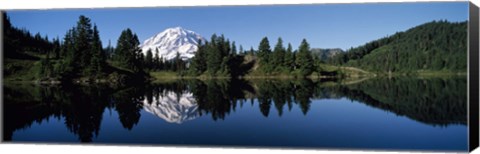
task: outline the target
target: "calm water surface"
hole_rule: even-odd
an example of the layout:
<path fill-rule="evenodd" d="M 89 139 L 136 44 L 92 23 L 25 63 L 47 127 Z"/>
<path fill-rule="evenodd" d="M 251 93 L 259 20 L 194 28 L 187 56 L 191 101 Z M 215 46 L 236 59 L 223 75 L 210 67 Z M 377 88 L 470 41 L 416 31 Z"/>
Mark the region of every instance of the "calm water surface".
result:
<path fill-rule="evenodd" d="M 229 81 L 223 80 L 188 80 L 157 83 L 134 87 L 82 86 L 43 86 L 6 83 L 4 87 L 4 140 L 8 142 L 75 143 L 86 142 L 109 144 L 187 145 L 284 147 L 317 148 L 388 149 L 450 151 L 467 151 L 467 78 L 397 78 L 387 79 L 379 78 L 359 81 L 268 80 Z"/>

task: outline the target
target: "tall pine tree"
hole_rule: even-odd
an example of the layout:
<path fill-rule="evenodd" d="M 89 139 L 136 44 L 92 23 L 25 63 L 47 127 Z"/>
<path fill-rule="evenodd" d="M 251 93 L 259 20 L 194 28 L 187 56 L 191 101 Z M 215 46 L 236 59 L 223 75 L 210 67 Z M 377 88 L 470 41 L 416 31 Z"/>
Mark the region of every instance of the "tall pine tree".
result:
<path fill-rule="evenodd" d="M 286 52 L 284 47 L 283 46 L 283 41 L 279 36 L 277 43 L 274 48 L 273 55 L 271 61 L 271 65 L 275 67 L 275 70 L 280 71 L 278 70 L 283 70 L 285 68 L 284 66 L 285 52 Z"/>
<path fill-rule="evenodd" d="M 233 41 L 231 47 L 231 54 L 235 56 L 237 53 L 236 44 L 235 46 L 235 41 Z"/>
<path fill-rule="evenodd" d="M 310 75 L 314 70 L 313 60 L 312 56 L 310 52 L 310 47 L 306 39 L 303 39 L 299 48 L 296 59 L 296 64 L 300 74 L 298 75 L 305 76 L 303 77 Z"/>
<path fill-rule="evenodd" d="M 91 56 L 84 56 L 90 58 L 90 62 L 88 66 L 87 65 L 88 75 L 91 76 L 102 76 L 106 66 L 106 57 L 104 53 L 101 41 L 100 42 L 99 32 L 96 25 L 94 25 L 93 30 L 92 44 L 90 52 Z"/>
<path fill-rule="evenodd" d="M 258 53 L 257 55 L 259 59 L 259 62 L 261 70 L 265 73 L 269 73 L 272 69 L 271 62 L 270 64 L 270 59 L 271 51 L 268 39 L 267 37 L 264 37 L 261 41 L 258 48 Z"/>
<path fill-rule="evenodd" d="M 291 44 L 289 42 L 285 55 L 284 64 L 283 64 L 289 71 L 293 70 L 294 66 L 293 68 L 295 60 L 294 55 L 293 53 Z"/>
<path fill-rule="evenodd" d="M 154 61 L 153 58 L 153 54 L 151 49 L 149 49 L 146 54 L 145 59 L 144 65 L 146 69 L 150 71 L 151 69 L 152 71 Z"/>
<path fill-rule="evenodd" d="M 159 57 L 159 53 L 158 48 L 155 48 L 155 52 L 153 66 L 154 64 L 153 68 L 154 70 L 158 70 L 162 69 L 163 66 L 161 64 L 161 58 Z"/>
<path fill-rule="evenodd" d="M 217 37 L 214 33 L 211 38 L 210 46 L 207 46 L 207 51 L 208 49 L 207 56 L 207 68 L 209 75 L 210 75 L 214 76 L 221 68 L 221 63 L 222 65 L 223 57 L 222 59 L 223 54 L 221 50 L 218 50 L 223 48 L 223 42 L 222 44 L 223 38 L 224 37 L 217 38 Z"/>
<path fill-rule="evenodd" d="M 208 44 L 203 45 L 201 40 L 197 41 L 199 42 L 197 47 L 198 49 L 191 61 L 191 63 L 189 67 L 190 73 L 195 76 L 199 75 L 206 71 L 207 67 L 206 59 L 207 57 L 205 49 Z"/>
<path fill-rule="evenodd" d="M 242 45 L 240 45 L 239 50 L 239 54 L 244 55 L 244 50 Z"/>
<path fill-rule="evenodd" d="M 91 61 L 91 57 L 92 53 L 91 52 L 93 36 L 93 32 L 90 19 L 82 15 L 81 15 L 78 20 L 76 28 L 75 43 L 74 42 L 75 50 L 75 56 L 77 56 L 80 58 L 79 61 L 76 61 L 78 67 L 82 68 L 83 72 L 88 75 L 88 71 L 85 68 L 89 67 Z"/>
<path fill-rule="evenodd" d="M 117 42 L 117 47 L 116 47 L 114 59 L 119 66 L 122 67 L 132 70 L 135 73 L 139 73 L 143 72 L 142 61 L 143 61 L 143 57 L 141 51 L 139 47 L 139 41 L 137 35 L 132 32 L 128 27 L 126 30 L 123 30 Z"/>

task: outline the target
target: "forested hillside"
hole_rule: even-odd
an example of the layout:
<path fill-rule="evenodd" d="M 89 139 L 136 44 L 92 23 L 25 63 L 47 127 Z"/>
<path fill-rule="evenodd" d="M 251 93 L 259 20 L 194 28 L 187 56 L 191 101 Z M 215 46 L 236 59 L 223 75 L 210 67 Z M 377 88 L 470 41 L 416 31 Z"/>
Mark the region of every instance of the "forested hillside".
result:
<path fill-rule="evenodd" d="M 110 46 L 104 49 L 101 42 L 98 28 L 88 17 L 80 16 L 75 26 L 68 30 L 62 40 L 56 38 L 49 40 L 47 36 L 42 36 L 38 33 L 32 36 L 28 30 L 18 28 L 12 25 L 6 13 L 2 13 L 5 37 L 3 40 L 5 45 L 4 52 L 5 62 L 4 75 L 7 80 L 24 81 L 58 82 L 63 81 L 88 82 L 92 81 L 97 82 L 120 82 L 124 83 L 136 79 L 141 79 L 145 77 L 143 62 L 143 57 L 140 52 L 138 37 L 129 29 L 124 30 L 118 40 L 117 47 L 114 49 Z M 115 55 L 112 54 L 115 49 Z"/>
<path fill-rule="evenodd" d="M 378 72 L 407 72 L 430 71 L 455 72 L 466 72 L 467 66 L 467 22 L 454 23 L 446 21 L 435 21 L 426 23 L 410 29 L 404 32 L 399 32 L 391 36 L 372 41 L 361 46 L 353 48 L 330 59 L 329 63 L 337 65 L 344 65 L 358 67 L 366 70 Z"/>
<path fill-rule="evenodd" d="M 4 56 L 8 58 L 24 58 L 28 59 L 28 58 L 32 59 L 34 57 L 28 57 L 22 53 L 29 52 L 43 54 L 52 49 L 54 44 L 48 41 L 48 36 L 41 36 L 39 32 L 33 35 L 28 31 L 26 29 L 22 29 L 14 27 L 11 23 L 8 16 L 4 13 L 2 13 L 4 36 L 4 48 L 6 52 L 4 52 Z"/>

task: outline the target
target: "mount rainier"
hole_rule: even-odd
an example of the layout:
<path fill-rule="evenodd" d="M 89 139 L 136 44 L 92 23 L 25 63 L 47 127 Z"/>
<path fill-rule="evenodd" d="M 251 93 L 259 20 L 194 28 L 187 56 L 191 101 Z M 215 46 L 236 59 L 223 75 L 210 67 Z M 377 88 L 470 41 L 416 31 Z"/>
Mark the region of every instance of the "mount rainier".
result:
<path fill-rule="evenodd" d="M 197 45 L 199 40 L 205 41 L 205 39 L 200 35 L 192 31 L 185 29 L 181 27 L 176 27 L 172 28 L 169 28 L 160 33 L 157 34 L 145 40 L 140 46 L 144 55 L 147 51 L 151 49 L 153 55 L 155 56 L 156 51 L 158 48 L 158 56 L 166 60 L 171 60 L 175 58 L 178 52 L 182 60 L 186 60 L 192 58 L 195 54 L 198 49 Z"/>

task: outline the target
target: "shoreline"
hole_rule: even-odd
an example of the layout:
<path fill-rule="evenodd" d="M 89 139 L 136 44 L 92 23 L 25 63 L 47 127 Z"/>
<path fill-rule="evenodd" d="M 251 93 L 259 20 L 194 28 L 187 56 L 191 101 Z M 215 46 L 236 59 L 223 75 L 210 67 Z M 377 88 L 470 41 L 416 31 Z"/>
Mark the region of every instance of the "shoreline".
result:
<path fill-rule="evenodd" d="M 190 80 L 194 79 L 203 80 L 225 80 L 240 79 L 250 80 L 265 79 L 294 80 L 309 79 L 313 80 L 326 79 L 352 79 L 375 78 L 397 78 L 401 77 L 412 78 L 421 78 L 440 77 L 438 78 L 447 77 L 455 77 L 468 76 L 468 72 L 452 73 L 425 72 L 424 73 L 410 74 L 395 73 L 393 74 L 376 74 L 372 75 L 352 76 L 341 77 L 335 76 L 320 76 L 312 75 L 304 77 L 282 75 L 280 76 L 269 76 L 263 75 L 251 76 L 231 77 L 217 76 L 219 77 L 211 76 L 178 76 L 151 77 L 143 82 L 145 83 L 154 82 L 168 81 L 173 80 Z M 43 81 L 35 80 L 29 80 L 7 79 L 3 78 L 3 83 L 29 84 L 46 85 L 56 85 L 63 84 L 67 83 L 57 80 L 47 80 Z M 68 83 L 77 85 L 107 84 L 117 84 L 119 83 L 109 81 L 105 79 L 98 79 L 90 81 L 76 79 Z"/>

